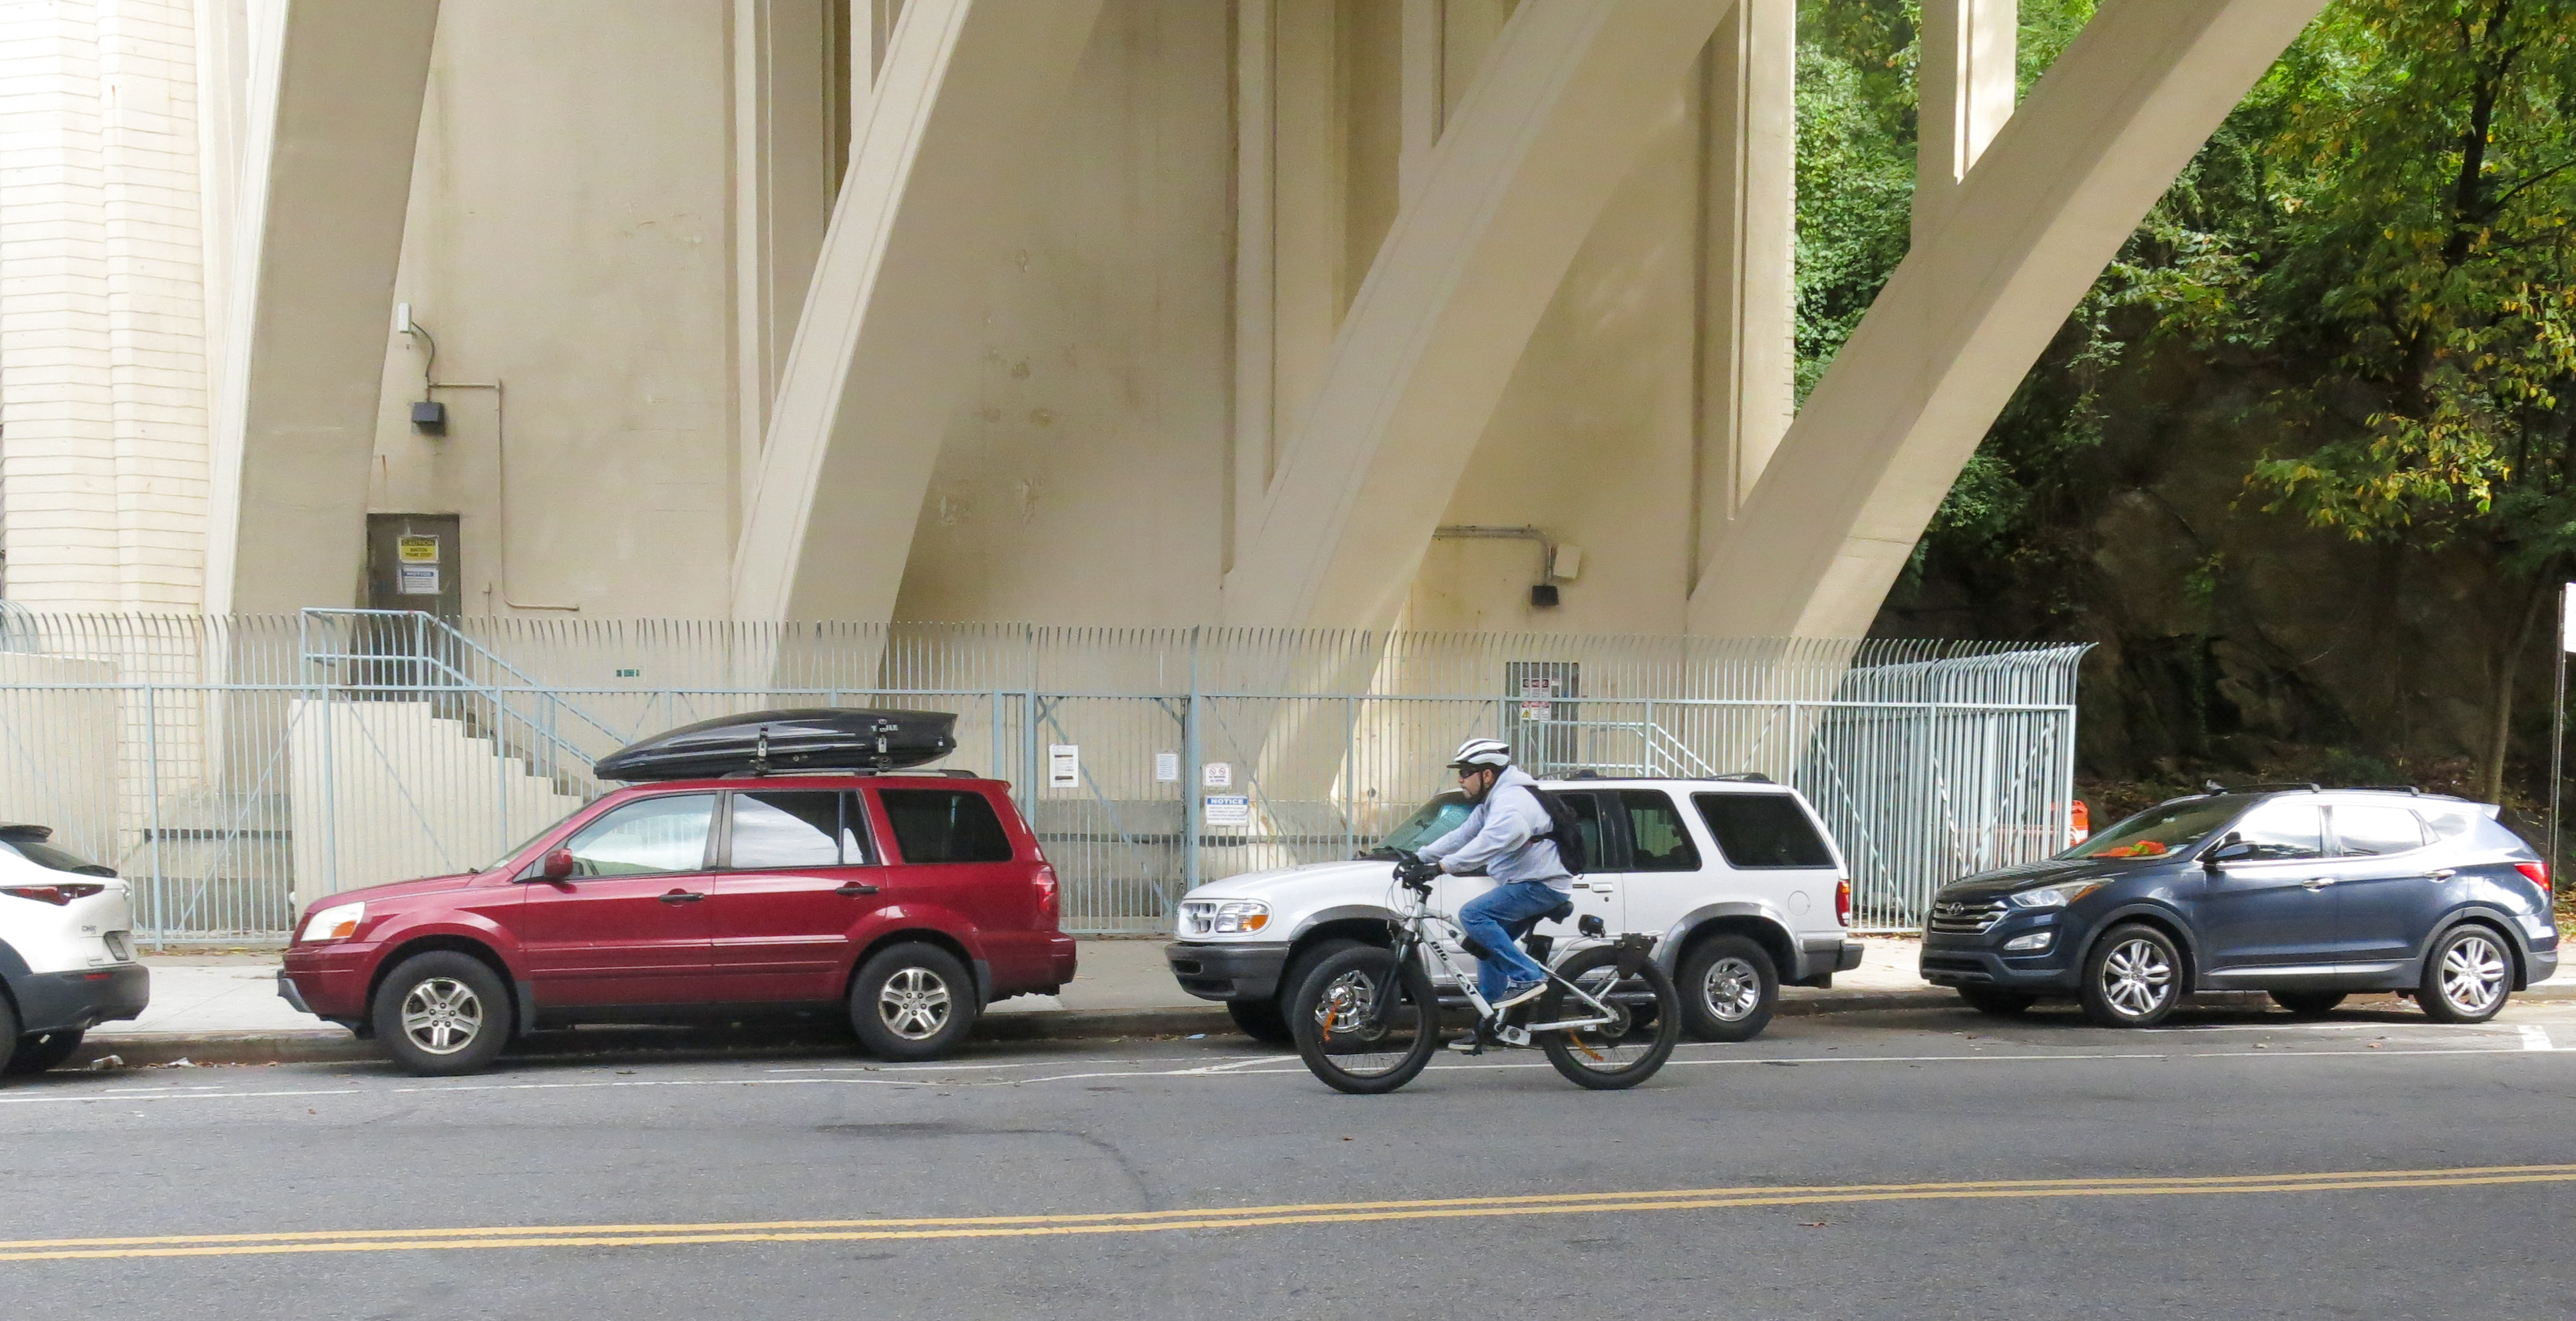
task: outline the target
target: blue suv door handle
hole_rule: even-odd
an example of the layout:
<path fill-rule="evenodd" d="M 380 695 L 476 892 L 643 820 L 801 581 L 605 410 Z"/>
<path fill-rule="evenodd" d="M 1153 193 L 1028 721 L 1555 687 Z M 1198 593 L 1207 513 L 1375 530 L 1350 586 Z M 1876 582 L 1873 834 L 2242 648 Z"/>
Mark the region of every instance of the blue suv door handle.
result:
<path fill-rule="evenodd" d="M 2336 878 L 2329 876 L 2313 877 L 2302 883 L 2303 887 L 2311 891 L 2316 891 L 2336 883 Z"/>
<path fill-rule="evenodd" d="M 2448 880 L 2457 874 L 2454 869 L 2443 868 L 2433 870 L 2423 874 L 2423 879 L 2437 881 Z"/>

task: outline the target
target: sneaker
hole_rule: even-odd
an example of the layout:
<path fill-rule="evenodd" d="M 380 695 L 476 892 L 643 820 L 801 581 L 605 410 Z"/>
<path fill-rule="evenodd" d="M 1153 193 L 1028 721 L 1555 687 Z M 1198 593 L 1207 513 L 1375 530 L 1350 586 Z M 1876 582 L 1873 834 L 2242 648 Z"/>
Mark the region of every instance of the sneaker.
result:
<path fill-rule="evenodd" d="M 1507 987 L 1502 996 L 1494 1002 L 1494 1009 L 1498 1012 L 1516 1007 L 1537 998 L 1547 988 L 1547 982 L 1540 981 L 1521 984 Z"/>
<path fill-rule="evenodd" d="M 1483 1053 L 1485 1045 L 1479 1033 L 1471 1029 L 1469 1032 L 1448 1042 L 1447 1049 L 1458 1053 L 1471 1056 Z"/>

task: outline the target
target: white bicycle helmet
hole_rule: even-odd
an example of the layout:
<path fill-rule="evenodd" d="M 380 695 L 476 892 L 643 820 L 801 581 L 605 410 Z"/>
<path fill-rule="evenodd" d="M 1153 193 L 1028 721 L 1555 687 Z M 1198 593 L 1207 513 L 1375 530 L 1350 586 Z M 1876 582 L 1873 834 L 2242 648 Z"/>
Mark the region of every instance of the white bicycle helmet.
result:
<path fill-rule="evenodd" d="M 1502 768 L 1510 765 L 1513 759 L 1507 745 L 1497 740 L 1485 738 L 1470 738 L 1460 745 L 1450 765 L 1455 769 L 1463 770 L 1482 767 Z"/>

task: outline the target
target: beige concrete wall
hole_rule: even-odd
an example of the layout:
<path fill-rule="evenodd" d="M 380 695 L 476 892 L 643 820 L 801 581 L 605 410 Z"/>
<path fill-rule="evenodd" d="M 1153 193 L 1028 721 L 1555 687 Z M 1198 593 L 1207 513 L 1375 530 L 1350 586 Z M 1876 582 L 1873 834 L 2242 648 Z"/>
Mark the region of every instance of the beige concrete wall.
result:
<path fill-rule="evenodd" d="M 1754 573 L 1686 605 L 1721 553 L 1755 513 L 1837 545 L 1862 517 L 1818 492 L 1842 479 L 1815 444 L 1779 450 L 1800 473 L 1763 473 L 1786 411 L 1786 83 L 1731 83 L 1752 58 L 1778 76 L 1794 0 L 1010 0 L 1017 8 L 949 0 L 442 0 L 391 289 L 427 333 L 396 335 L 361 290 L 314 319 L 274 306 L 257 326 L 375 325 L 353 385 L 280 368 L 279 435 L 381 385 L 363 483 L 340 470 L 352 447 L 283 447 L 257 500 L 234 397 L 207 438 L 206 341 L 218 343 L 225 395 L 255 323 L 191 310 L 208 292 L 236 314 L 253 285 L 326 301 L 340 267 L 192 259 L 255 250 L 271 140 L 260 126 L 262 52 L 297 51 L 283 0 L 67 0 L 0 34 L 0 57 L 69 111 L 0 126 L 53 172 L 0 198 L 0 361 L 13 595 L 64 607 L 344 604 L 358 592 L 350 531 L 362 512 L 461 514 L 465 611 L 695 617 L 875 613 L 922 619 L 1177 624 L 1236 617 L 1233 600 L 1296 594 L 1245 565 L 1324 564 L 1278 572 L 1371 617 L 1401 609 L 1413 627 L 1632 632 L 1857 628 L 1884 582 L 1872 568 L 1823 615 L 1805 607 L 1827 575 Z M 2009 0 L 1941 0 L 1958 26 L 1959 206 L 1986 186 L 1966 168 L 2009 104 L 1989 96 Z M 1894 563 L 1991 409 L 1947 413 L 1942 445 L 1886 432 L 1905 489 L 1865 531 Z M 874 142 L 870 238 L 934 256 L 881 271 L 859 250 L 839 283 L 802 281 L 844 230 L 828 213 L 844 142 Z M 822 411 L 785 408 L 804 330 L 873 298 L 874 374 L 841 372 Z M 1431 522 L 1535 526 L 1586 554 L 1556 610 L 1529 607 L 1537 550 L 1521 541 L 1438 541 L 1411 567 Z M 350 82 L 370 32 L 341 7 L 304 58 Z M 2280 13 L 2257 35 L 2285 39 L 2315 0 L 2192 0 L 2188 12 Z M 1375 458 L 1289 483 L 1287 462 L 1349 442 Z M 783 464 L 847 432 L 876 446 L 862 462 Z M 2115 54 L 2060 97 L 2072 106 L 2132 76 Z M 1622 51 L 1556 68 L 1533 31 Z M 942 50 L 939 23 L 974 27 L 963 65 L 889 55 Z M 1940 345 L 1949 324 L 1921 319 L 1854 338 Z M 2007 357 L 1965 363 L 1982 401 L 2018 377 Z M 449 409 L 443 438 L 414 431 L 407 406 L 427 394 Z M 913 131 L 945 135 L 946 173 L 902 150 Z M 1069 93 L 1011 95 L 1080 54 Z M 951 298 L 974 309 L 971 349 L 950 355 Z M 1724 51 L 1685 72 L 1697 35 L 1719 18 Z M 2224 109 L 2233 68 L 2190 107 Z M 2154 159 L 2187 152 L 2202 130 L 2183 125 Z M 2100 264 L 2083 252 L 2059 274 L 2079 287 Z M 775 580 L 746 608 L 745 563 Z M 1963 243 L 1961 270 L 2002 249 Z M 374 104 L 378 137 L 408 120 Z"/>
<path fill-rule="evenodd" d="M 0 12 L 0 429 L 0 495 L 6 498 L 7 597 L 39 608 L 193 610 L 203 605 L 207 495 L 206 335 L 197 168 L 196 74 L 189 0 L 62 0 Z"/>
<path fill-rule="evenodd" d="M 1536 526 L 1584 552 L 1579 577 L 1561 586 L 1559 608 L 1532 608 L 1528 588 L 1541 579 L 1537 544 L 1512 540 L 1434 540 L 1407 599 L 1405 627 L 1420 629 L 1667 633 L 1680 631 L 1694 499 L 1693 474 L 1699 127 L 1696 102 L 1677 84 L 1636 167 L 1615 193 L 1539 323 L 1441 521 L 1445 525 Z"/>
<path fill-rule="evenodd" d="M 1034 186 L 1045 200 L 1033 229 L 995 257 L 977 294 L 984 308 L 972 379 L 947 428 L 905 572 L 895 618 L 1178 625 L 1212 618 L 1219 584 L 1231 363 L 1228 353 L 1231 137 L 1227 14 L 1201 0 L 1112 0 L 1103 9 Z"/>
<path fill-rule="evenodd" d="M 387 346 L 375 465 L 366 496 L 371 511 L 460 513 L 466 612 L 508 614 L 577 606 L 585 615 L 723 616 L 740 500 L 735 440 L 730 7 L 702 0 L 447 0 L 440 14 L 395 294 L 437 340 L 439 381 L 506 385 L 507 526 L 494 390 L 436 390 L 451 419 L 445 439 L 422 437 L 408 423 L 408 403 L 422 396 L 426 344 L 384 330 Z"/>

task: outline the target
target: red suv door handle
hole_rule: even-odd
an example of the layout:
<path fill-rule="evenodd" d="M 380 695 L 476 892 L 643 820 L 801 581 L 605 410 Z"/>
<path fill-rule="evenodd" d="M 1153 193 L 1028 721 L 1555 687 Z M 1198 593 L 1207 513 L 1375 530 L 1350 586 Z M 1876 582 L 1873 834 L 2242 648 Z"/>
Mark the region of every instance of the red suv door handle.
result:
<path fill-rule="evenodd" d="M 702 893 L 675 889 L 660 896 L 659 901 L 668 904 L 678 904 L 699 902 L 706 896 Z"/>
<path fill-rule="evenodd" d="M 880 892 L 880 886 L 855 882 L 850 882 L 837 887 L 832 893 L 842 896 L 851 897 L 873 895 Z"/>

